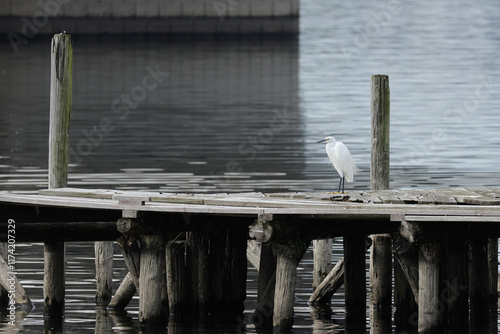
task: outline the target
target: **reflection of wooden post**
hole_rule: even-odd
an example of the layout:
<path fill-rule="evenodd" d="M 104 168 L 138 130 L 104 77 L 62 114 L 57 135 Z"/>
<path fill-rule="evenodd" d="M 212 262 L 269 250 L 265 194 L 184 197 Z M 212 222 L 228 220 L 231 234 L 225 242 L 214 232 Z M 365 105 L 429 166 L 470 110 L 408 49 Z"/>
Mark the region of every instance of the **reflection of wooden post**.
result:
<path fill-rule="evenodd" d="M 113 264 L 113 241 L 98 241 L 94 243 L 95 253 L 96 281 L 96 304 L 99 306 L 107 306 L 110 302 L 112 295 Z"/>
<path fill-rule="evenodd" d="M 48 188 L 61 188 L 67 186 L 68 166 L 68 151 L 69 131 L 72 97 L 72 44 L 70 35 L 64 33 L 54 35 L 51 46 L 51 72 L 50 105 L 49 148 L 49 169 Z M 62 315 L 64 307 L 65 285 L 64 277 L 65 273 L 65 247 L 64 242 L 46 242 L 44 250 L 44 299 L 46 311 L 52 315 Z"/>
<path fill-rule="evenodd" d="M 332 268 L 332 248 L 333 238 L 327 239 L 321 239 L 313 241 L 313 257 L 314 261 L 313 274 L 313 291 L 318 287 L 328 274 Z"/>

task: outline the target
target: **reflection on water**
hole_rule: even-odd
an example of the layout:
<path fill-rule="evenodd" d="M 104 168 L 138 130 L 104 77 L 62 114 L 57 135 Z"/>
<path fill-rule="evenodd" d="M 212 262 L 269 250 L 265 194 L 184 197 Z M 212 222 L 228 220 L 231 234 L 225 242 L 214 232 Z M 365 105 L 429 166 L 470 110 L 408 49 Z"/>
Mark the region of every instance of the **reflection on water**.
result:
<path fill-rule="evenodd" d="M 366 189 L 369 183 L 370 139 L 370 74 L 389 74 L 391 90 L 391 187 L 498 186 L 500 78 L 500 4 L 495 0 L 465 1 L 401 1 L 393 8 L 387 2 L 314 0 L 301 2 L 301 34 L 298 40 L 184 40 L 146 36 L 74 37 L 74 89 L 70 139 L 71 163 L 69 182 L 70 186 L 128 189 L 158 189 L 171 192 L 310 191 L 335 189 L 338 181 L 327 160 L 323 145 L 313 143 L 331 134 L 348 145 L 362 172 L 349 188 Z M 50 57 L 48 36 L 31 41 L 16 55 L 5 41 L 0 42 L 0 191 L 19 190 L 31 192 L 46 187 Z M 65 331 L 93 332 L 95 327 L 93 248 L 90 244 L 71 244 L 68 248 L 68 286 Z M 331 312 L 311 309 L 306 305 L 311 285 L 311 257 L 301 263 L 295 332 L 341 332 L 343 317 L 342 292 L 334 297 Z M 43 329 L 41 245 L 18 245 L 20 276 L 37 307 L 20 325 L 27 331 L 37 332 Z M 113 332 L 137 332 L 137 300 L 133 300 L 126 316 L 112 315 Z M 249 270 L 247 319 L 255 306 L 256 272 Z M 116 284 L 124 274 L 123 263 L 117 255 L 115 269 Z M 102 317 L 103 326 L 110 326 L 110 318 Z M 335 257 L 342 256 L 338 247 Z"/>

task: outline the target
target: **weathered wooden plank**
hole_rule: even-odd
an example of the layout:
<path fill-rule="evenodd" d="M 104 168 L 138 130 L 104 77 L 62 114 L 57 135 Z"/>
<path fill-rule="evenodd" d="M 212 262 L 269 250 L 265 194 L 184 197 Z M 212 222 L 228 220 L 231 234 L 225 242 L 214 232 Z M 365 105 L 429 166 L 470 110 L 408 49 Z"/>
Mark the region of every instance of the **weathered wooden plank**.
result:
<path fill-rule="evenodd" d="M 69 188 L 58 188 L 54 189 L 43 189 L 39 190 L 39 195 L 52 196 L 77 197 L 85 198 L 108 199 L 112 199 L 113 196 L 117 194 L 123 193 L 123 191 L 102 189 L 91 189 Z"/>
<path fill-rule="evenodd" d="M 366 203 L 381 204 L 382 204 L 382 200 L 377 196 L 375 192 L 353 191 L 348 191 L 347 193 L 350 202 Z"/>
<path fill-rule="evenodd" d="M 378 197 L 379 197 L 383 204 L 405 204 L 404 200 L 401 199 L 397 190 L 377 190 L 376 193 Z"/>
<path fill-rule="evenodd" d="M 500 222 L 500 217 L 490 216 L 421 216 L 407 215 L 404 219 L 408 222 L 469 222 L 474 223 L 472 222 L 481 223 L 479 222 L 488 223 L 493 223 Z"/>

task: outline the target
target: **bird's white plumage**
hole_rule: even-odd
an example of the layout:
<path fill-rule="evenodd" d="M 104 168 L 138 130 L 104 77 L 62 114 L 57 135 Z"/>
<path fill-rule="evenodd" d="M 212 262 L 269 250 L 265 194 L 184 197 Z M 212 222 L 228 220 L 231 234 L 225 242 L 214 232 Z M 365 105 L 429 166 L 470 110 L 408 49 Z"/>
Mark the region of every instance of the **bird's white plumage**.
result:
<path fill-rule="evenodd" d="M 326 151 L 329 158 L 341 178 L 345 177 L 348 182 L 354 182 L 354 176 L 359 170 L 354 161 L 352 157 L 348 148 L 343 143 L 338 141 L 333 137 L 330 136 L 325 138 L 322 142 L 326 142 Z"/>

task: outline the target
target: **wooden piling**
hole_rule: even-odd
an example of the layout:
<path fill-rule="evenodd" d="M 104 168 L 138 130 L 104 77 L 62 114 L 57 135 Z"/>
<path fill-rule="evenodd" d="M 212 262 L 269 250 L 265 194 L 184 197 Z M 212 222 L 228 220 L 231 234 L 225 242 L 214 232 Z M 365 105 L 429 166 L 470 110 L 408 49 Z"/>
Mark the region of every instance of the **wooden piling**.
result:
<path fill-rule="evenodd" d="M 439 334 L 439 271 L 440 267 L 439 254 L 439 244 L 434 242 L 432 243 L 420 244 L 419 255 L 419 281 L 418 334 Z"/>
<path fill-rule="evenodd" d="M 313 241 L 313 261 L 314 265 L 313 270 L 313 281 L 312 286 L 314 291 L 318 287 L 328 274 L 332 268 L 332 247 L 333 241 L 332 237 L 327 239 L 321 239 Z"/>
<path fill-rule="evenodd" d="M 188 242 L 186 252 L 186 264 L 189 270 L 192 289 L 192 305 L 191 312 L 198 317 L 199 322 L 203 322 L 207 320 L 209 315 L 209 299 L 210 291 L 209 268 L 209 261 L 208 257 L 210 249 L 209 246 L 209 233 L 206 231 L 193 231 L 187 233 L 187 238 Z"/>
<path fill-rule="evenodd" d="M 48 189 L 61 188 L 67 186 L 69 128 L 72 98 L 72 43 L 70 35 L 62 33 L 54 35 L 51 45 L 51 71 L 50 104 L 49 147 L 49 166 Z M 64 253 L 65 247 L 63 242 L 45 242 L 44 255 L 44 299 L 46 312 L 52 315 L 63 315 L 65 290 L 64 286 L 65 264 Z"/>
<path fill-rule="evenodd" d="M 166 270 L 165 243 L 162 235 L 140 235 L 140 241 L 141 245 L 140 258 L 139 291 L 139 321 L 144 325 L 161 325 L 168 322 L 168 303 L 166 279 Z"/>
<path fill-rule="evenodd" d="M 113 242 L 109 241 L 98 241 L 94 243 L 95 255 L 96 279 L 96 304 L 99 306 L 107 306 L 110 302 L 112 297 L 113 263 Z"/>
<path fill-rule="evenodd" d="M 461 241 L 449 240 L 445 241 L 446 263 L 446 272 L 447 276 L 445 279 L 443 288 L 441 293 L 443 300 L 447 305 L 448 311 L 448 329 L 453 332 L 461 332 L 465 329 L 469 328 L 469 305 L 468 264 L 467 262 L 468 246 L 466 241 Z"/>
<path fill-rule="evenodd" d="M 392 244 L 390 236 L 372 235 L 372 243 L 370 255 L 370 285 L 371 291 L 370 310 L 371 328 L 379 328 L 381 332 L 391 328 L 392 304 Z"/>
<path fill-rule="evenodd" d="M 46 242 L 44 245 L 44 283 L 43 290 L 45 309 L 45 313 L 50 317 L 59 317 L 63 316 L 65 291 L 65 242 Z"/>
<path fill-rule="evenodd" d="M 176 242 L 168 242 L 166 248 L 166 262 L 167 286 L 169 306 L 169 310 L 175 322 L 179 322 L 185 319 L 189 319 L 189 310 L 191 306 L 191 302 L 192 298 L 191 293 L 191 285 L 188 279 L 188 273 L 185 258 L 186 244 L 183 240 Z"/>
<path fill-rule="evenodd" d="M 370 190 L 383 190 L 389 188 L 390 153 L 390 142 L 389 138 L 390 130 L 390 98 L 389 77 L 386 75 L 371 75 L 371 157 L 370 180 Z M 381 234 L 379 235 L 371 235 L 372 243 L 370 255 L 370 280 L 371 294 L 370 309 L 371 319 L 380 324 L 387 323 L 391 324 L 392 290 L 392 244 L 390 234 Z"/>
<path fill-rule="evenodd" d="M 395 305 L 394 322 L 397 333 L 409 333 L 417 330 L 418 306 L 415 300 L 415 296 L 399 261 L 397 257 L 394 257 L 394 307 Z M 417 281 L 418 279 L 418 258 L 417 260 Z M 417 298 L 418 296 L 418 285 L 417 287 Z M 386 329 L 385 333 L 390 331 Z"/>
<path fill-rule="evenodd" d="M 273 318 L 273 326 L 274 332 L 290 332 L 293 325 L 295 293 L 296 282 L 297 266 L 304 254 L 307 247 L 308 246 L 297 240 L 296 242 L 282 243 L 276 243 L 274 246 L 276 250 L 277 259 L 276 268 L 276 279 L 274 303 Z"/>
<path fill-rule="evenodd" d="M 469 240 L 469 283 L 470 305 L 470 332 L 477 333 L 487 332 L 489 329 L 489 300 L 490 294 L 489 290 L 490 286 L 488 268 L 487 239 Z"/>
<path fill-rule="evenodd" d="M 366 295 L 365 240 L 365 236 L 344 236 L 344 268 L 345 272 L 344 277 L 345 304 L 346 314 L 345 320 L 346 324 L 346 329 L 353 330 L 365 330 L 366 326 Z"/>
<path fill-rule="evenodd" d="M 257 293 L 257 306 L 251 321 L 257 329 L 271 329 L 273 325 L 274 302 L 276 279 L 276 256 L 271 243 L 263 243 L 261 247 L 261 253 L 259 265 L 259 271 Z"/>
<path fill-rule="evenodd" d="M 248 232 L 248 227 L 239 228 L 234 226 L 231 228 L 225 228 L 211 230 L 210 237 L 209 272 L 210 282 L 210 312 L 211 320 L 220 321 L 220 320 L 227 321 L 235 320 L 243 315 L 244 307 L 244 303 L 246 295 L 247 260 L 246 256 Z"/>
<path fill-rule="evenodd" d="M 371 157 L 370 180 L 370 190 L 381 190 L 388 189 L 389 185 L 389 162 L 390 148 L 389 144 L 390 124 L 390 98 L 389 77 L 386 75 L 371 75 Z"/>
<path fill-rule="evenodd" d="M 489 238 L 488 241 L 488 254 L 489 282 L 490 286 L 489 289 L 490 297 L 489 295 L 490 317 L 490 321 L 491 319 L 496 323 L 498 316 L 498 238 Z"/>

